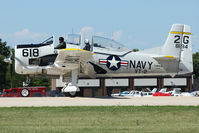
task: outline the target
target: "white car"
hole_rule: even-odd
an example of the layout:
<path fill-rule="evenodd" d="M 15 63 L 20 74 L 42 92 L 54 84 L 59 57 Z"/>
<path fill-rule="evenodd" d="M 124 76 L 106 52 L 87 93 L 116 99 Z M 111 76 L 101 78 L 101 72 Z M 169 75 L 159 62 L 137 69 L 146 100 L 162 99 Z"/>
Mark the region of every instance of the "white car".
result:
<path fill-rule="evenodd" d="M 140 97 L 144 95 L 144 92 L 140 91 L 136 91 L 135 90 L 131 91 L 126 91 L 114 94 L 110 95 L 114 97 L 119 96 L 129 96 Z M 146 93 L 145 95 L 147 95 Z"/>
<path fill-rule="evenodd" d="M 187 92 L 181 92 L 181 88 L 175 88 L 171 91 L 168 92 L 172 95 L 170 96 L 196 96 L 197 94 L 197 92 L 195 91 L 191 93 Z"/>
<path fill-rule="evenodd" d="M 110 95 L 114 97 L 119 96 L 133 96 L 133 94 L 134 96 L 133 91 L 125 91 L 123 92 L 118 93 L 114 94 L 112 94 Z"/>
<path fill-rule="evenodd" d="M 121 96 L 133 96 L 138 97 L 145 96 L 149 97 L 153 95 L 153 92 L 154 94 L 157 90 L 157 88 L 154 88 L 152 91 L 148 92 L 137 91 L 135 90 L 130 91 L 126 91 L 114 94 L 110 95 L 114 97 Z"/>

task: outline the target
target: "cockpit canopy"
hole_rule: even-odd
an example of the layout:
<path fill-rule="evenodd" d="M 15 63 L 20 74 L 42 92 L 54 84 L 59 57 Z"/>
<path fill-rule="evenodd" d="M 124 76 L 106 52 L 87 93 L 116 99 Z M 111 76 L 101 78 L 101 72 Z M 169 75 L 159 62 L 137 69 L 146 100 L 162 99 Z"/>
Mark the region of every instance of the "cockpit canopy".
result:
<path fill-rule="evenodd" d="M 20 44 L 15 47 L 19 48 L 32 48 L 45 46 L 53 44 L 53 40 L 54 42 L 53 37 L 53 36 L 40 43 L 36 44 Z"/>
<path fill-rule="evenodd" d="M 92 40 L 92 44 L 93 52 L 102 53 L 107 53 L 111 54 L 120 55 L 125 53 L 129 51 L 128 49 L 119 43 L 111 39 L 106 38 L 98 36 L 93 36 Z"/>
<path fill-rule="evenodd" d="M 78 34 L 68 34 L 67 43 L 66 41 L 67 44 L 80 45 L 81 43 L 81 36 Z"/>
<path fill-rule="evenodd" d="M 125 47 L 119 43 L 111 39 L 106 38 L 98 36 L 93 36 L 92 39 L 91 47 L 91 51 L 95 53 L 103 53 L 107 54 L 122 55 L 130 51 Z M 77 34 L 69 34 L 67 40 L 66 38 L 67 48 L 80 48 L 85 46 L 85 44 L 81 44 L 81 35 Z M 53 36 L 38 44 L 33 44 L 17 45 L 17 48 L 27 48 L 40 47 L 53 44 L 54 40 L 54 38 Z"/>
<path fill-rule="evenodd" d="M 90 44 L 91 46 L 91 50 L 96 53 L 106 53 L 110 54 L 121 55 L 127 52 L 129 52 L 129 50 L 125 47 L 119 43 L 111 39 L 106 38 L 98 36 L 93 36 L 92 39 L 92 43 Z M 80 48 L 81 42 L 81 36 L 78 34 L 69 34 L 66 43 L 67 41 L 67 48 Z M 84 45 L 86 44 L 82 44 L 82 47 L 86 46 Z"/>
<path fill-rule="evenodd" d="M 105 48 L 107 49 L 122 50 L 127 50 L 127 48 L 126 48 L 121 44 L 111 39 L 106 38 L 98 36 L 93 36 L 93 41 L 92 39 L 93 47 Z"/>

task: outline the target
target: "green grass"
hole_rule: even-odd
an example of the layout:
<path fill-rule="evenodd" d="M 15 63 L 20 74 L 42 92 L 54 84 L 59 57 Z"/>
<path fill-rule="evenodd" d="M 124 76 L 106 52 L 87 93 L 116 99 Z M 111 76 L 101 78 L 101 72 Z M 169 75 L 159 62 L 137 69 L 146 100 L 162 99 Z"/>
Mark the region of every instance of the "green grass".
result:
<path fill-rule="evenodd" d="M 63 133 L 67 132 L 84 133 L 90 132 L 95 133 L 117 133 L 148 132 L 168 132 L 172 133 L 176 132 L 183 133 L 181 132 L 199 133 L 199 107 L 189 106 L 129 106 L 113 106 L 111 107 L 20 107 L 4 108 L 0 108 L 0 133 Z"/>

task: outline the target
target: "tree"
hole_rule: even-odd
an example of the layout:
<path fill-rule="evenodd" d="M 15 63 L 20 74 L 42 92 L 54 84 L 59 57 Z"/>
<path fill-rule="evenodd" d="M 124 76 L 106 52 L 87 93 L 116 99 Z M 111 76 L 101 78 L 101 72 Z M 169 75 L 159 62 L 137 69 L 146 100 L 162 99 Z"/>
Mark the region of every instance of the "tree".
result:
<path fill-rule="evenodd" d="M 1 38 L 0 40 L 0 89 L 3 89 L 7 87 L 7 82 L 6 75 L 8 64 L 4 62 L 4 59 L 8 57 L 10 53 L 10 47 L 5 45 L 7 44 L 6 42 L 2 42 Z"/>
<path fill-rule="evenodd" d="M 33 86 L 44 86 L 48 88 L 49 90 L 50 88 L 50 79 L 46 78 L 37 78 L 35 77 L 30 79 L 30 84 L 28 85 Z"/>
<path fill-rule="evenodd" d="M 195 75 L 197 79 L 199 76 L 199 52 L 197 52 L 193 54 L 193 72 Z"/>
<path fill-rule="evenodd" d="M 131 51 L 136 52 L 138 52 L 140 50 L 135 48 Z"/>

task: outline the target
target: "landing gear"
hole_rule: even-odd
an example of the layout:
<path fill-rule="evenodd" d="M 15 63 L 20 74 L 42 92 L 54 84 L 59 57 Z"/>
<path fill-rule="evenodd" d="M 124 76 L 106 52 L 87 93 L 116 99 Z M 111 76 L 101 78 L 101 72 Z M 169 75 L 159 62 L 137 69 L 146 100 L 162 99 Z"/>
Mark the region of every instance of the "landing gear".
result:
<path fill-rule="evenodd" d="M 77 92 L 66 92 L 62 93 L 64 94 L 64 96 L 68 97 L 66 96 L 72 97 L 76 97 L 77 96 Z"/>
<path fill-rule="evenodd" d="M 77 85 L 78 70 L 79 69 L 75 69 L 73 70 L 72 71 L 72 82 L 71 82 L 67 84 L 62 88 L 62 92 L 67 94 L 67 92 L 69 96 L 74 97 L 76 96 L 77 92 L 81 91 L 80 90 L 78 86 Z"/>
<path fill-rule="evenodd" d="M 69 92 L 69 96 L 74 97 L 76 96 L 77 92 Z"/>

